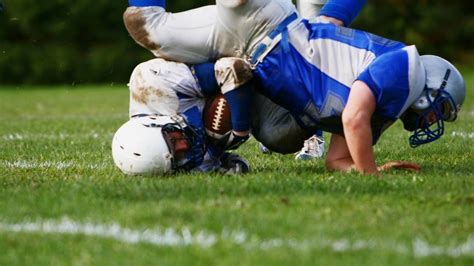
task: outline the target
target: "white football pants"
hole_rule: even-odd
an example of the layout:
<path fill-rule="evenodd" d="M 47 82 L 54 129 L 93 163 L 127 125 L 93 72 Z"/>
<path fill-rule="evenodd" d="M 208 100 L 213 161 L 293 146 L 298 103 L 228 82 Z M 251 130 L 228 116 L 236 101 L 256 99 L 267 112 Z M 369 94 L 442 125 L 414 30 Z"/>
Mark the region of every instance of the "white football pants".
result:
<path fill-rule="evenodd" d="M 135 41 L 155 54 L 155 56 L 174 61 L 192 64 L 201 63 L 229 56 L 246 58 L 250 56 L 260 42 L 287 17 L 297 10 L 290 0 L 216 0 L 216 6 L 207 6 L 178 13 L 170 13 L 159 7 L 129 7 L 124 14 L 124 22 L 130 34 Z"/>
<path fill-rule="evenodd" d="M 320 11 L 324 5 L 327 1 L 328 0 L 297 0 L 297 2 L 298 10 L 301 16 L 307 19 L 314 17 L 319 15 Z"/>

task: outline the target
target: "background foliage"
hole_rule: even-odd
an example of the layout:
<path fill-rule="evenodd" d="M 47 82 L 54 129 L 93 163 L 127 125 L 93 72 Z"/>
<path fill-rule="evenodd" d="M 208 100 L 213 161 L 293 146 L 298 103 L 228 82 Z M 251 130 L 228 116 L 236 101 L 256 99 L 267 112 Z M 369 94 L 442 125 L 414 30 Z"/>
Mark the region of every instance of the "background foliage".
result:
<path fill-rule="evenodd" d="M 127 5 L 126 1 L 94 0 L 81 0 L 72 1 L 60 0 L 38 1 L 32 0 L 6 0 L 7 12 L 0 14 L 0 83 L 4 84 L 103 83 L 121 83 L 126 82 L 133 67 L 140 62 L 153 57 L 150 53 L 136 45 L 129 37 L 123 25 L 122 14 Z M 423 53 L 434 53 L 469 64 L 469 56 L 474 49 L 474 10 L 471 0 L 453 0 L 449 1 L 423 0 L 418 1 L 400 0 L 369 0 L 369 4 L 353 26 L 391 38 L 417 44 Z M 181 11 L 215 2 L 207 0 L 175 0 L 168 3 L 168 10 L 173 11 Z"/>

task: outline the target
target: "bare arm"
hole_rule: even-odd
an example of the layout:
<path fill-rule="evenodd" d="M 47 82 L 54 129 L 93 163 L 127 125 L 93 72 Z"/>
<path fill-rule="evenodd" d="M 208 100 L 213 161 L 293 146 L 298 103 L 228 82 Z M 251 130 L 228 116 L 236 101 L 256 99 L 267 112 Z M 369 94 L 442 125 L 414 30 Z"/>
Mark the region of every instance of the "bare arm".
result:
<path fill-rule="evenodd" d="M 372 138 L 371 119 L 376 107 L 376 101 L 369 87 L 364 83 L 360 81 L 356 81 L 353 85 L 349 97 L 348 102 L 342 116 L 345 137 L 333 134 L 327 157 L 326 165 L 329 170 L 347 172 L 352 170 L 356 170 L 361 173 L 372 174 L 378 175 L 380 171 L 386 171 L 392 169 L 399 169 L 415 171 L 420 171 L 421 167 L 414 163 L 399 161 L 388 162 L 377 168 L 372 145 Z"/>
<path fill-rule="evenodd" d="M 352 86 L 348 101 L 342 116 L 345 137 L 346 139 L 348 148 L 355 165 L 355 169 L 361 173 L 378 174 L 377 166 L 376 166 L 372 144 L 372 138 L 371 119 L 376 107 L 376 99 L 368 86 L 364 83 L 360 81 L 356 81 Z"/>

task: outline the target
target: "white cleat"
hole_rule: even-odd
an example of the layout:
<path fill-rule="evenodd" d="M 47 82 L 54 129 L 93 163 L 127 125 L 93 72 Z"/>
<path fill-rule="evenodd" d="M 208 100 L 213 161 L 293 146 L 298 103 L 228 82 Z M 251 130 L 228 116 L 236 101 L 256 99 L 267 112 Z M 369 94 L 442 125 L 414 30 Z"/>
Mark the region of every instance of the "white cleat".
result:
<path fill-rule="evenodd" d="M 304 146 L 301 151 L 296 154 L 295 159 L 298 160 L 311 160 L 320 159 L 323 157 L 325 149 L 325 143 L 323 139 L 316 136 L 313 136 L 304 142 Z"/>
<path fill-rule="evenodd" d="M 268 154 L 268 155 L 272 154 L 272 151 L 266 147 L 261 143 L 259 143 L 259 151 L 264 154 Z"/>

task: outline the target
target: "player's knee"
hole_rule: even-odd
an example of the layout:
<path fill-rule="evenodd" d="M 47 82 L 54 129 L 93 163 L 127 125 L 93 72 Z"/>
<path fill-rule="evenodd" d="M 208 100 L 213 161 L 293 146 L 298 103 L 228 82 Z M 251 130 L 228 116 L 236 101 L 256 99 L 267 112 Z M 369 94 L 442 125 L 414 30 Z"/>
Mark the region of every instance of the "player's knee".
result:
<path fill-rule="evenodd" d="M 243 85 L 252 79 L 252 70 L 249 64 L 245 61 L 243 59 L 231 57 L 232 58 L 223 58 L 217 61 L 215 65 L 215 72 L 217 81 L 221 87 L 221 92 L 224 94 L 239 87 Z"/>
<path fill-rule="evenodd" d="M 155 93 L 152 91 L 155 90 L 155 86 L 151 86 L 152 81 L 149 76 L 146 70 L 150 71 L 151 62 L 144 62 L 137 65 L 133 71 L 128 85 L 130 90 L 131 100 L 145 105 L 149 104 L 150 100 L 150 95 Z"/>
<path fill-rule="evenodd" d="M 125 26 L 131 37 L 139 44 L 145 48 L 149 50 L 159 50 L 159 45 L 150 40 L 149 32 L 146 29 L 146 18 L 144 14 L 142 9 L 137 7 L 128 7 L 124 13 L 123 18 Z"/>
<path fill-rule="evenodd" d="M 178 99 L 174 89 L 176 84 L 172 81 L 168 81 L 166 75 L 163 75 L 163 69 L 174 67 L 175 63 L 166 61 L 162 59 L 155 59 L 139 64 L 134 70 L 130 78 L 129 86 L 131 101 L 136 106 L 143 106 L 160 114 L 173 114 L 178 108 Z M 181 69 L 175 68 L 177 72 Z"/>

